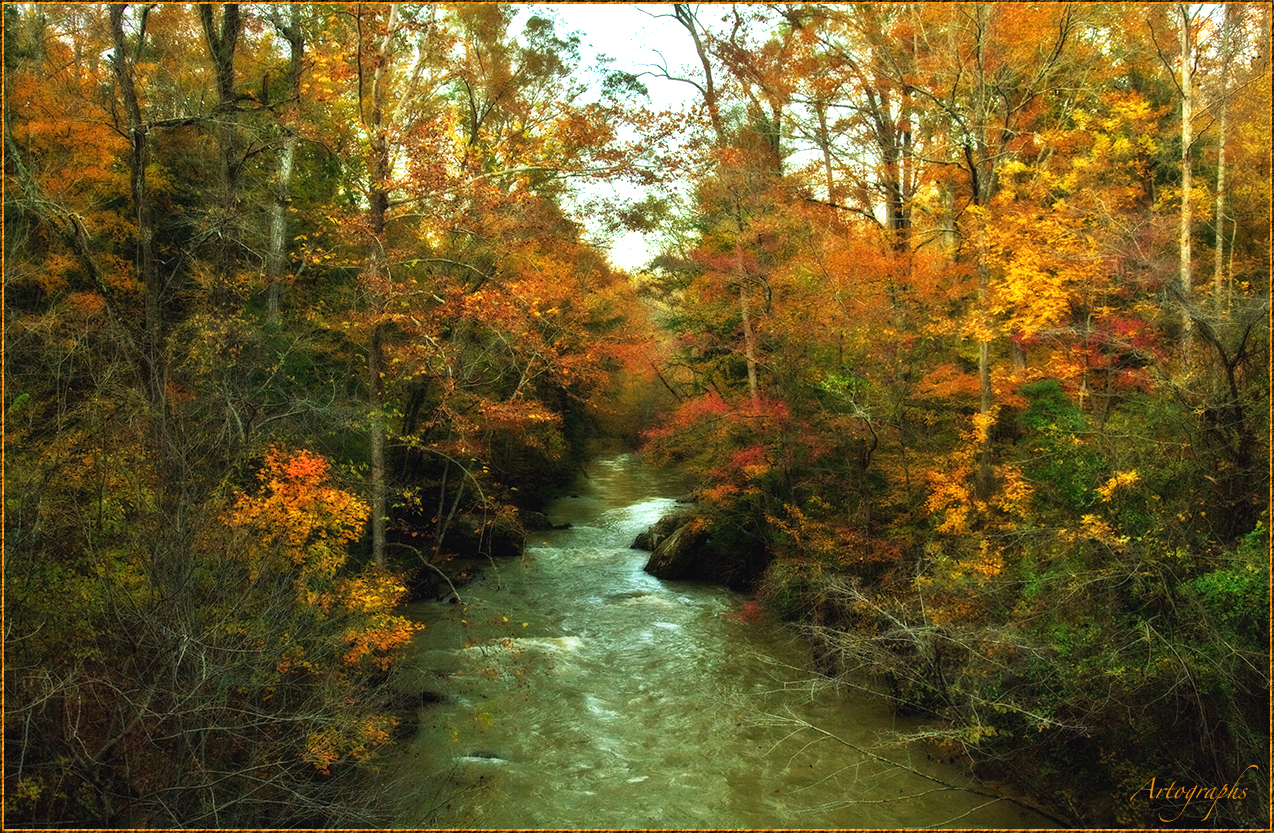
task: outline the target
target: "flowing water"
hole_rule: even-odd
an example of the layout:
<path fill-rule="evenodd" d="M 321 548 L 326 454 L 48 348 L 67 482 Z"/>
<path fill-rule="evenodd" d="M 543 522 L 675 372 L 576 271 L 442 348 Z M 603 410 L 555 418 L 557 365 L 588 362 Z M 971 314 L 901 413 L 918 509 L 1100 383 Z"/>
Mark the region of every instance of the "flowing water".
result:
<path fill-rule="evenodd" d="M 745 597 L 713 585 L 658 580 L 642 572 L 648 553 L 627 549 L 633 538 L 674 506 L 674 498 L 685 486 L 673 473 L 645 468 L 636 456 L 623 454 L 594 461 L 576 494 L 548 507 L 552 521 L 572 528 L 533 534 L 525 558 L 488 564 L 484 576 L 460 590 L 464 604 L 424 602 L 409 607 L 412 617 L 426 624 L 394 683 L 402 690 L 442 695 L 441 702 L 422 708 L 420 731 L 405 745 L 401 762 L 406 826 L 486 828 L 701 828 L 1044 827 L 1047 821 L 1011 803 L 941 786 L 918 772 L 951 784 L 968 784 L 959 768 L 930 760 L 925 752 L 878 745 L 883 736 L 905 728 L 879 700 L 829 689 L 809 668 L 808 650 L 784 628 L 749 615 Z M 910 772 L 868 757 L 847 744 L 871 749 L 916 771 Z"/>

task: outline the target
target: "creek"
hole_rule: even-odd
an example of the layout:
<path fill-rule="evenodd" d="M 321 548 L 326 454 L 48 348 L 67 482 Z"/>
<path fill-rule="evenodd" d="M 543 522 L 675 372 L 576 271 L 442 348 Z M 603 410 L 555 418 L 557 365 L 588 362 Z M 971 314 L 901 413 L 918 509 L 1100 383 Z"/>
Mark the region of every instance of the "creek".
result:
<path fill-rule="evenodd" d="M 919 827 L 1014 828 L 1051 826 L 1016 804 L 937 784 L 974 785 L 960 767 L 932 760 L 924 750 L 882 743 L 889 735 L 920 724 L 893 716 L 885 703 L 866 694 L 838 690 L 810 670 L 809 651 L 790 630 L 757 617 L 745 596 L 709 584 L 661 581 L 642 572 L 649 553 L 627 549 L 635 536 L 668 512 L 686 485 L 676 473 L 645 467 L 636 455 L 618 454 L 592 461 L 573 494 L 548 506 L 550 519 L 571 528 L 531 534 L 524 558 L 487 563 L 482 576 L 459 590 L 464 603 L 420 602 L 408 606 L 409 615 L 424 623 L 393 683 L 404 692 L 426 691 L 441 699 L 420 709 L 421 726 L 394 759 L 406 826 L 458 828 L 915 828 Z M 871 750 L 914 771 L 883 763 L 845 744 Z"/>

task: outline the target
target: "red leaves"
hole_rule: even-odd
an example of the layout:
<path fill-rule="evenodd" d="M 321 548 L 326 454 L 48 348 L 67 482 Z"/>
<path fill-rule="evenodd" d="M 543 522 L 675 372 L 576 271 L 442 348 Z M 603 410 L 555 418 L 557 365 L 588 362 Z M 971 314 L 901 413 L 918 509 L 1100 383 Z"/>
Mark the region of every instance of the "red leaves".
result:
<path fill-rule="evenodd" d="M 280 471 L 289 482 L 304 486 L 313 486 L 326 479 L 329 467 L 325 459 L 308 451 L 302 450 L 294 453 L 289 459 L 276 448 L 271 448 L 267 455 L 266 467 L 262 473 L 263 478 L 271 469 Z"/>

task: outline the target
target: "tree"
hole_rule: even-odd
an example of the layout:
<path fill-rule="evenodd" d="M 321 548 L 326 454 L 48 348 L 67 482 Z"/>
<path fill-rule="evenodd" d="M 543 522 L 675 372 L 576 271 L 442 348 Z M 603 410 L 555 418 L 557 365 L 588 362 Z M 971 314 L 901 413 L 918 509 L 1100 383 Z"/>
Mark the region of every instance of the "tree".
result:
<path fill-rule="evenodd" d="M 1180 79 L 1178 83 L 1178 90 L 1181 100 L 1181 186 L 1182 196 L 1179 233 L 1180 249 L 1179 261 L 1180 275 L 1180 291 L 1187 300 L 1193 292 L 1192 263 L 1193 207 L 1193 164 L 1192 160 L 1193 136 L 1194 77 L 1196 70 L 1196 58 L 1193 32 L 1198 12 L 1190 10 L 1190 4 L 1182 3 L 1175 7 L 1179 18 Z M 1183 340 L 1186 357 L 1190 353 L 1192 324 L 1187 314 L 1183 319 Z"/>
<path fill-rule="evenodd" d="M 281 286 L 287 255 L 287 217 L 290 203 L 289 188 L 293 173 L 298 139 L 296 125 L 285 122 L 281 125 L 282 137 L 277 171 L 273 187 L 273 202 L 270 213 L 270 229 L 265 268 L 267 280 L 267 307 L 271 321 L 278 323 Z M 274 28 L 288 42 L 289 52 L 283 103 L 287 113 L 294 114 L 299 107 L 300 91 L 304 57 L 305 39 L 301 24 L 301 10 L 299 4 L 292 3 L 287 6 L 289 17 L 285 20 L 276 6 L 270 10 L 270 21 Z"/>
<path fill-rule="evenodd" d="M 243 162 L 241 146 L 243 142 L 238 123 L 239 98 L 236 89 L 235 56 L 243 24 L 238 3 L 224 3 L 219 28 L 212 3 L 200 3 L 199 18 L 209 59 L 213 63 L 218 99 L 216 110 L 218 143 L 221 151 L 217 208 L 208 233 L 217 240 L 211 266 L 215 273 L 216 287 L 215 296 L 225 296 L 224 282 L 228 281 L 235 267 L 233 250 L 239 236 L 232 224 L 239 196 L 239 180 Z M 225 305 L 226 297 L 214 297 L 214 303 Z"/>
<path fill-rule="evenodd" d="M 913 88 L 948 119 L 951 148 L 968 179 L 978 286 L 978 313 L 970 328 L 978 343 L 979 413 L 984 434 L 976 477 L 976 492 L 983 500 L 992 492 L 991 443 L 987 432 L 994 417 L 990 353 L 992 335 L 988 309 L 991 276 L 987 240 L 990 206 L 999 186 L 1000 167 L 1018 149 L 1042 111 L 1039 102 L 1058 81 L 1065 49 L 1075 26 L 1075 9 L 1069 5 L 1039 10 L 985 5 L 966 10 L 952 10 L 945 28 L 927 32 L 926 40 L 933 43 L 945 34 L 951 54 L 926 56 L 921 69 L 933 80 Z M 1040 45 L 1009 33 L 1020 33 L 1024 28 L 1048 33 Z M 957 67 L 968 60 L 972 70 L 965 75 Z M 955 58 L 956 68 L 944 62 Z"/>

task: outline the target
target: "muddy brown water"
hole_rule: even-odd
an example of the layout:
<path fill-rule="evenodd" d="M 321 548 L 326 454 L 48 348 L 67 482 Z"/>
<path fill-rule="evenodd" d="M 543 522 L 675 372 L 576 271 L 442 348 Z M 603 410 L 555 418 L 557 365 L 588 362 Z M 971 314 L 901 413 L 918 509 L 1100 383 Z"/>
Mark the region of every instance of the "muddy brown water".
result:
<path fill-rule="evenodd" d="M 977 787 L 960 768 L 930 760 L 925 751 L 888 744 L 890 734 L 915 727 L 870 695 L 835 690 L 809 668 L 809 650 L 788 629 L 747 615 L 744 596 L 709 584 L 661 581 L 642 572 L 648 553 L 627 549 L 635 536 L 672 508 L 686 485 L 675 472 L 646 467 L 635 454 L 614 454 L 591 462 L 575 493 L 549 506 L 549 518 L 572 528 L 532 534 L 525 558 L 490 563 L 481 578 L 460 590 L 464 604 L 424 602 L 409 606 L 409 615 L 425 624 L 393 684 L 404 691 L 426 691 L 443 699 L 421 709 L 421 729 L 404 745 L 393 763 L 405 826 L 453 828 L 1015 828 L 1052 826 L 1045 819 L 1009 802 L 940 785 L 922 774 L 953 785 Z M 920 775 L 870 758 L 847 744 L 899 761 Z"/>

